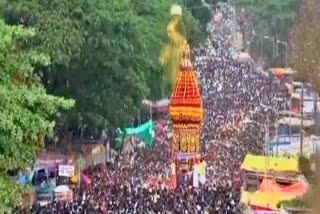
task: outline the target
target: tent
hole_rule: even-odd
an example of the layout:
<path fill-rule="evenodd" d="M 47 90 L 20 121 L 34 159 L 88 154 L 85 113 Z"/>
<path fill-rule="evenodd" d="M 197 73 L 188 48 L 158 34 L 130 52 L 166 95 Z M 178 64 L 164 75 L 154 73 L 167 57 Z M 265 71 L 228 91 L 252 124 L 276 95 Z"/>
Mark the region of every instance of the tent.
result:
<path fill-rule="evenodd" d="M 272 170 L 274 171 L 281 172 L 290 171 L 298 173 L 299 172 L 298 165 L 298 160 L 294 158 L 278 157 L 269 157 L 267 161 L 266 158 L 268 157 L 248 154 L 245 158 L 241 166 L 241 169 L 245 170 L 250 171 L 264 172 L 266 169 L 266 162 L 268 162 L 268 167 L 267 165 L 268 170 Z"/>

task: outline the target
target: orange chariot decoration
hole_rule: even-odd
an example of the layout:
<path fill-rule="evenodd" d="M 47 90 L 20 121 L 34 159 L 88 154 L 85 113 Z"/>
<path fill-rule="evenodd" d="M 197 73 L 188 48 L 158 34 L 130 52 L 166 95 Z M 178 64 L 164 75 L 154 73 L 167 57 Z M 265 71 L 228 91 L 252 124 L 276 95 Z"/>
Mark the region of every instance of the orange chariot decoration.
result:
<path fill-rule="evenodd" d="M 180 69 L 177 75 L 174 89 L 171 97 L 170 108 L 170 117 L 173 124 L 173 129 L 172 150 L 175 163 L 177 167 L 177 172 L 184 170 L 189 171 L 195 162 L 199 161 L 200 157 L 199 146 L 200 148 L 200 132 L 202 124 L 203 116 L 202 98 L 201 97 L 197 81 L 190 58 L 190 50 L 189 45 L 185 42 L 182 58 L 180 64 Z"/>

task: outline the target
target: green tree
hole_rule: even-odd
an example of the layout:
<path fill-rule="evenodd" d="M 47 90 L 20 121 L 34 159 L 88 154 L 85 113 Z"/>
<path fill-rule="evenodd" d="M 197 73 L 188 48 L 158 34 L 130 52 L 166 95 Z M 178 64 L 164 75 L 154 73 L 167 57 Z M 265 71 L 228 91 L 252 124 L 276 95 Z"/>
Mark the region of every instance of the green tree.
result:
<path fill-rule="evenodd" d="M 0 44 L 0 133 L 0 213 L 6 213 L 11 208 L 19 205 L 21 194 L 23 188 L 12 181 L 7 175 L 8 171 L 14 171 L 24 169 L 32 164 L 37 152 L 43 148 L 44 138 L 48 132 L 51 132 L 54 125 L 53 120 L 56 115 L 58 109 L 67 109 L 73 106 L 74 102 L 47 94 L 45 89 L 41 84 L 40 79 L 33 72 L 33 66 L 40 64 L 45 65 L 50 62 L 48 57 L 31 49 L 25 48 L 34 35 L 34 31 L 18 26 L 9 26 L 5 24 L 3 20 L 0 20 L 0 33 L 1 37 Z"/>
<path fill-rule="evenodd" d="M 312 170 L 311 169 L 311 164 L 309 159 L 303 156 L 300 156 L 298 160 L 298 165 L 301 172 L 307 179 L 311 179 L 310 178 L 313 174 Z"/>
<path fill-rule="evenodd" d="M 76 107 L 66 115 L 66 130 L 76 128 L 85 124 L 93 128 L 126 126 L 131 125 L 141 106 L 142 98 L 159 98 L 166 95 L 162 74 L 162 69 L 158 61 L 160 50 L 166 40 L 166 28 L 170 15 L 171 0 L 154 1 L 150 0 L 143 1 L 133 0 L 106 1 L 98 0 L 72 0 L 50 1 L 32 0 L 28 1 L 20 0 L 7 1 L 1 5 L 2 15 L 9 24 L 22 24 L 34 27 L 37 33 L 35 40 L 31 45 L 48 54 L 52 59 L 52 65 L 43 67 L 37 66 L 38 70 L 42 75 L 42 79 L 50 93 L 73 98 L 77 101 Z M 188 35 L 196 45 L 199 41 L 199 37 L 203 38 L 203 28 L 197 20 L 193 18 L 190 12 L 185 12 L 184 18 L 188 27 Z"/>
<path fill-rule="evenodd" d="M 184 3 L 195 19 L 196 19 L 205 27 L 207 23 L 211 20 L 211 13 L 212 3 L 207 2 L 203 0 L 185 0 Z"/>
<path fill-rule="evenodd" d="M 53 65 L 57 64 L 62 65 L 68 65 L 71 60 L 79 57 L 84 40 L 80 25 L 81 18 L 83 17 L 83 11 L 86 5 L 83 5 L 84 0 L 56 1 L 43 1 L 39 0 L 25 1 L 16 0 L 18 1 L 2 1 L 1 8 L 3 16 L 7 24 L 21 24 L 25 26 L 31 26 L 35 29 L 36 35 L 32 42 L 31 45 L 50 56 Z"/>
<path fill-rule="evenodd" d="M 275 0 L 235 0 L 235 4 L 237 5 L 238 9 L 244 9 L 250 16 L 252 18 L 254 31 L 257 35 L 255 40 L 254 45 L 260 48 L 265 36 L 273 37 L 275 44 L 277 40 L 287 41 L 288 31 L 296 15 L 297 10 L 298 6 L 298 0 L 285 0 L 281 1 Z M 275 45 L 275 49 L 267 49 L 271 50 L 270 58 L 275 57 L 279 54 L 278 45 Z M 265 47 L 270 47 L 270 45 L 265 45 Z M 263 51 L 268 50 L 264 48 Z"/>
<path fill-rule="evenodd" d="M 302 196 L 302 197 L 290 200 L 281 201 L 276 205 L 279 207 L 283 206 L 285 208 L 305 208 L 312 209 L 313 213 L 319 213 L 320 209 L 319 202 L 320 193 L 320 189 L 319 185 L 320 181 L 319 167 L 318 166 L 320 157 L 318 153 L 314 153 L 316 154 L 311 155 L 310 161 L 308 158 L 301 156 L 299 158 L 298 164 L 300 172 L 306 177 L 309 183 L 308 191 Z M 316 164 L 316 171 L 311 171 L 311 166 L 310 162 L 312 162 Z"/>
<path fill-rule="evenodd" d="M 296 19 L 291 30 L 290 41 L 290 63 L 294 69 L 298 71 L 298 77 L 300 80 L 309 82 L 320 92 L 320 75 L 319 77 L 320 67 L 319 59 L 320 55 L 320 46 L 319 42 L 320 34 L 320 27 L 318 23 L 320 16 L 320 2 L 317 0 L 305 0 L 300 9 L 299 14 Z"/>

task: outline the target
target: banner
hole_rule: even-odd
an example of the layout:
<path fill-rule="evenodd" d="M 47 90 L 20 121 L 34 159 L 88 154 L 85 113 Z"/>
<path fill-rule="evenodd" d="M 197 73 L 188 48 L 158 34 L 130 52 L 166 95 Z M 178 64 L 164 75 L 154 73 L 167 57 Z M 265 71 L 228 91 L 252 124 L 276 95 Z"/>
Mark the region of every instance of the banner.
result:
<path fill-rule="evenodd" d="M 123 130 L 122 131 L 119 127 L 117 130 L 116 147 L 118 149 L 120 149 L 122 147 L 124 140 L 126 137 L 130 137 L 134 135 L 137 135 L 141 141 L 147 145 L 153 145 L 154 131 L 152 120 L 149 120 L 149 121 L 137 127 L 133 128 L 127 128 Z"/>
<path fill-rule="evenodd" d="M 271 170 L 279 172 L 289 171 L 294 172 L 299 172 L 298 165 L 298 160 L 294 158 L 278 157 L 268 157 L 266 161 L 266 156 L 262 156 L 247 154 L 241 166 L 241 169 L 249 171 L 260 172 L 265 172 L 266 166 L 266 162 L 267 160 L 269 162 L 268 167 L 269 170 Z"/>
<path fill-rule="evenodd" d="M 74 176 L 74 166 L 72 165 L 59 165 L 59 176 L 67 177 L 71 177 Z"/>

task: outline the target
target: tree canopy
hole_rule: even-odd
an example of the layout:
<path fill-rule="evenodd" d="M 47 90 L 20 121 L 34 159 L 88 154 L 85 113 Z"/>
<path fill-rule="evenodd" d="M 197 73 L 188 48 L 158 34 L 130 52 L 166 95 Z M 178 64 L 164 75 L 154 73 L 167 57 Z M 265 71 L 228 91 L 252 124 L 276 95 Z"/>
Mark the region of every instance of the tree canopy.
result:
<path fill-rule="evenodd" d="M 167 95 L 159 59 L 160 50 L 168 39 L 166 29 L 170 16 L 171 0 L 154 1 L 122 0 L 113 1 L 95 0 L 55 0 L 51 1 L 35 0 L 26 1 L 22 0 L 0 0 L 0 13 L 1 17 L 0 26 L 1 39 L 0 44 L 0 106 L 1 110 L 0 137 L 0 213 L 18 204 L 22 188 L 11 181 L 7 175 L 7 171 L 24 169 L 34 160 L 36 153 L 42 149 L 45 136 L 53 129 L 56 117 L 63 124 L 66 131 L 80 129 L 86 126 L 93 129 L 130 126 L 133 122 L 142 104 L 144 98 L 156 99 Z M 187 28 L 187 37 L 190 43 L 195 45 L 205 38 L 205 18 L 195 18 L 192 13 L 184 7 L 183 20 Z M 68 109 L 75 103 L 67 98 L 73 98 L 76 102 L 75 108 L 56 114 L 59 109 Z M 175 3 L 183 5 L 182 0 Z"/>
<path fill-rule="evenodd" d="M 49 92 L 58 95 L 72 98 L 77 101 L 76 107 L 66 115 L 65 121 L 68 129 L 75 129 L 85 122 L 87 126 L 99 128 L 112 127 L 121 127 L 131 125 L 141 106 L 142 98 L 159 98 L 167 95 L 159 59 L 160 49 L 166 41 L 166 27 L 170 17 L 170 8 L 173 3 L 169 0 L 154 1 L 150 0 L 143 1 L 133 0 L 105 1 L 99 0 L 68 0 L 52 1 L 32 0 L 28 1 L 17 0 L 4 2 L 0 10 L 7 23 L 12 24 L 21 24 L 34 27 L 36 34 L 35 39 L 31 45 L 49 55 L 52 60 L 51 66 L 38 66 L 37 71 L 42 74 L 42 80 Z M 203 26 L 192 15 L 190 11 L 185 11 L 182 15 L 188 30 L 187 35 L 193 45 L 197 44 L 205 31 Z"/>
<path fill-rule="evenodd" d="M 277 205 L 278 207 L 291 208 L 297 208 L 301 209 L 305 208 L 312 209 L 313 213 L 319 213 L 320 211 L 319 201 L 320 191 L 320 186 L 319 188 L 320 180 L 320 173 L 319 169 L 320 163 L 320 155 L 317 153 L 310 155 L 310 159 L 307 158 L 300 155 L 298 164 L 300 172 L 305 176 L 309 184 L 308 190 L 302 197 L 293 199 L 291 200 L 280 201 Z M 312 170 L 311 163 L 315 164 L 315 168 L 313 169 Z"/>
<path fill-rule="evenodd" d="M 1 37 L 0 44 L 0 122 L 0 213 L 10 212 L 7 210 L 16 206 L 20 203 L 22 188 L 16 184 L 7 176 L 7 171 L 14 171 L 24 169 L 32 163 L 38 151 L 42 150 L 44 143 L 44 138 L 48 132 L 52 131 L 54 125 L 53 121 L 58 109 L 67 109 L 73 106 L 73 101 L 53 96 L 47 94 L 46 90 L 42 85 L 38 76 L 33 73 L 33 66 L 38 65 L 46 65 L 50 62 L 48 57 L 32 49 L 26 48 L 34 35 L 34 31 L 20 26 L 8 26 L 0 18 L 0 33 Z"/>
<path fill-rule="evenodd" d="M 280 1 L 276 0 L 234 0 L 239 9 L 243 9 L 252 17 L 253 27 L 255 33 L 253 41 L 254 41 L 252 45 L 260 49 L 256 53 L 265 52 L 269 57 L 270 61 L 274 60 L 274 58 L 281 54 L 278 49 L 279 45 L 274 45 L 274 49 L 267 47 L 273 47 L 270 45 L 273 41 L 276 44 L 276 40 L 287 41 L 288 37 L 288 31 L 296 15 L 298 6 L 299 4 L 298 0 L 284 0 Z M 260 46 L 263 41 L 265 36 L 271 37 L 271 41 L 266 41 L 264 42 L 269 45 Z M 285 55 L 283 50 L 282 56 Z M 264 49 L 260 50 L 262 48 Z"/>
<path fill-rule="evenodd" d="M 296 15 L 297 4 L 298 0 L 285 0 L 281 1 L 273 0 L 235 0 L 236 6 L 237 4 L 240 8 L 244 8 L 252 17 L 254 22 L 255 27 L 261 26 L 261 29 L 265 29 L 263 37 L 269 35 L 277 37 L 279 39 L 286 39 L 286 34 L 291 23 Z M 259 5 L 259 7 L 256 6 Z"/>
<path fill-rule="evenodd" d="M 294 69 L 298 71 L 299 79 L 310 82 L 320 92 L 320 64 L 319 60 L 320 56 L 320 46 L 319 42 L 320 36 L 320 27 L 317 22 L 320 18 L 320 2 L 316 0 L 308 0 L 303 2 L 303 4 L 295 21 L 292 28 L 290 36 L 290 63 Z"/>

